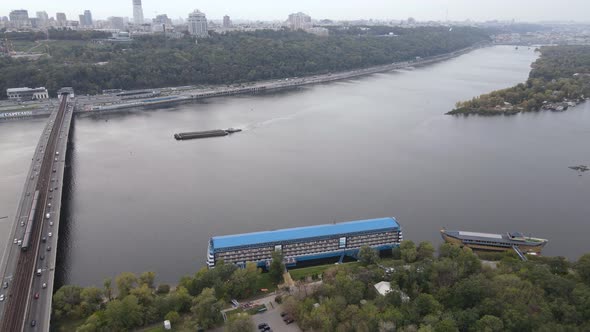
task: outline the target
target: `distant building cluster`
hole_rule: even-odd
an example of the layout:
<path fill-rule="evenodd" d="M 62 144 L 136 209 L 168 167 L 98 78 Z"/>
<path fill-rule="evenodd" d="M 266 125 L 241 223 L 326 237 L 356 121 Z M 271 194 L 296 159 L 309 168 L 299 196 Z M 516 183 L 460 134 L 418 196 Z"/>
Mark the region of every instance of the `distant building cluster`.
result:
<path fill-rule="evenodd" d="M 57 12 L 53 17 L 45 11 L 37 11 L 32 17 L 26 9 L 16 9 L 9 12 L 7 16 L 0 16 L 0 28 L 9 31 L 45 31 L 49 29 L 96 30 L 114 33 L 110 41 L 127 42 L 136 35 L 163 34 L 169 38 L 181 38 L 188 35 L 198 38 L 206 38 L 212 33 L 224 34 L 231 31 L 252 31 L 264 29 L 274 30 L 289 29 L 293 31 L 302 31 L 322 37 L 329 36 L 330 30 L 339 29 L 345 30 L 353 27 L 361 27 L 361 29 L 369 29 L 373 26 L 386 26 L 410 28 L 419 27 L 446 27 L 465 26 L 487 28 L 497 28 L 501 31 L 510 31 L 510 26 L 516 24 L 514 20 L 508 21 L 499 21 L 473 22 L 469 20 L 461 21 L 420 21 L 412 17 L 402 20 L 381 20 L 367 19 L 336 21 L 325 19 L 315 19 L 303 12 L 290 13 L 285 21 L 264 21 L 232 20 L 228 14 L 218 19 L 208 19 L 204 11 L 196 10 L 186 14 L 183 18 L 172 19 L 165 13 L 160 13 L 149 19 L 145 17 L 141 0 L 128 0 L 130 16 L 111 16 L 106 19 L 96 19 L 90 10 L 86 10 L 77 16 L 68 18 L 64 12 Z M 532 45 L 557 43 L 564 44 L 590 44 L 590 32 L 587 27 L 583 29 L 573 24 L 557 24 L 546 30 L 522 33 L 505 33 L 494 36 L 495 43 L 501 44 Z M 16 53 L 10 44 L 0 42 L 0 55 Z M 128 34 L 118 34 L 124 31 Z M 395 37 L 394 33 L 388 35 Z"/>
<path fill-rule="evenodd" d="M 310 33 L 320 36 L 329 36 L 329 29 L 322 27 L 313 27 L 312 20 L 310 16 L 301 12 L 296 13 L 290 14 L 287 20 L 288 27 L 292 30 L 303 30 Z"/>

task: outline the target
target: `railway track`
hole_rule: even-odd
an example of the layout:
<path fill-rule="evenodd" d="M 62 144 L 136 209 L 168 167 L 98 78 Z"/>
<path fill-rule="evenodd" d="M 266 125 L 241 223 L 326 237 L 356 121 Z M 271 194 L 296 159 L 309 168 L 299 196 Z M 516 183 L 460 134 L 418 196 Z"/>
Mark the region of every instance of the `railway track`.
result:
<path fill-rule="evenodd" d="M 31 287 L 35 272 L 36 264 L 41 265 L 42 261 L 38 260 L 39 250 L 44 211 L 47 206 L 47 202 L 51 201 L 49 191 L 51 184 L 50 180 L 53 166 L 53 160 L 56 150 L 56 145 L 62 125 L 67 105 L 67 94 L 64 94 L 57 115 L 49 136 L 39 173 L 39 178 L 35 190 L 39 190 L 39 203 L 32 220 L 33 224 L 29 248 L 25 251 L 19 251 L 19 256 L 17 262 L 17 268 L 7 297 L 4 316 L 0 326 L 0 331 L 23 331 L 29 322 L 27 320 L 27 310 L 29 301 L 33 300 Z M 57 199 L 60 194 L 53 192 Z"/>

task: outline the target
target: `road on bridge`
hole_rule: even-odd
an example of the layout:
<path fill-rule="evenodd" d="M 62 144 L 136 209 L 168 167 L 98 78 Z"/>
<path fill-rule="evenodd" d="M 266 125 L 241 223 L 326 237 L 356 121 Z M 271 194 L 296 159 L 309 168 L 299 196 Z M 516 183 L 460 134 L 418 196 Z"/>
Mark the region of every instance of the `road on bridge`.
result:
<path fill-rule="evenodd" d="M 44 150 L 42 162 L 38 170 L 38 180 L 34 191 L 39 191 L 38 202 L 31 220 L 32 224 L 30 242 L 27 250 L 21 250 L 17 247 L 12 247 L 9 254 L 14 260 L 17 255 L 15 270 L 9 271 L 12 266 L 7 265 L 3 281 L 3 291 L 7 291 L 4 306 L 4 310 L 0 327 L 0 331 L 22 331 L 32 325 L 36 325 L 36 317 L 29 317 L 28 312 L 31 302 L 36 300 L 36 295 L 42 285 L 33 279 L 42 277 L 35 276 L 37 268 L 42 270 L 42 276 L 46 273 L 41 256 L 51 249 L 51 244 L 41 241 L 47 235 L 43 232 L 45 225 L 49 222 L 44 222 L 44 217 L 48 210 L 52 199 L 60 199 L 61 194 L 54 193 L 55 184 L 52 180 L 54 165 L 57 160 L 56 148 L 67 106 L 68 99 L 67 95 L 62 95 L 62 99 Z M 6 275 L 10 275 L 9 285 L 4 289 L 5 283 Z M 45 241 L 52 242 L 47 237 Z M 45 291 L 51 292 L 51 288 Z M 19 220 L 23 217 L 18 216 Z M 36 287 L 32 287 L 34 283 Z"/>

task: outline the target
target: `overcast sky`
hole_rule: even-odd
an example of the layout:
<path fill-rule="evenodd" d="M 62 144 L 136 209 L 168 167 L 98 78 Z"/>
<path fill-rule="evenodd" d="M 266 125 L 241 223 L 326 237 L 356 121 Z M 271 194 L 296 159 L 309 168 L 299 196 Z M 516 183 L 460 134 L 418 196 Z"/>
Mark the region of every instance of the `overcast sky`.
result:
<path fill-rule="evenodd" d="M 289 13 L 301 11 L 314 18 L 345 19 L 404 19 L 411 17 L 421 20 L 462 20 L 469 19 L 478 21 L 495 19 L 506 20 L 514 19 L 518 21 L 574 20 L 584 22 L 590 21 L 590 0 L 288 0 L 220 0 L 198 1 L 174 0 L 142 0 L 145 18 L 153 18 L 157 14 L 168 14 L 170 18 L 187 17 L 189 12 L 197 8 L 206 13 L 208 19 L 221 19 L 226 13 L 234 19 L 269 20 L 284 20 Z M 94 18 L 105 19 L 110 16 L 123 16 L 132 17 L 132 0 L 51 0 L 0 0 L 0 16 L 7 16 L 12 9 L 27 9 L 33 18 L 37 11 L 47 11 L 50 17 L 54 17 L 56 12 L 65 12 L 69 19 L 75 20 L 86 9 L 91 10 Z"/>

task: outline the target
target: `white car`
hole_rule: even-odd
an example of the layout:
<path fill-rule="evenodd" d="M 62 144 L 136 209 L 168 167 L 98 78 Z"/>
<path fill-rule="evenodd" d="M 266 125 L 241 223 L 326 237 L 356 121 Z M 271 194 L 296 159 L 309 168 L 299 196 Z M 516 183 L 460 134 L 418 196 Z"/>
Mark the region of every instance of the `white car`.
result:
<path fill-rule="evenodd" d="M 50 237 L 52 237 L 52 232 L 49 232 L 48 235 Z"/>
<path fill-rule="evenodd" d="M 53 226 L 53 221 L 50 221 L 49 224 L 51 226 Z"/>
<path fill-rule="evenodd" d="M 0 302 L 4 301 L 4 294 L 0 294 Z"/>
<path fill-rule="evenodd" d="M 18 243 L 18 239 L 16 237 L 14 240 L 14 244 L 17 244 Z"/>
<path fill-rule="evenodd" d="M 45 283 L 44 284 L 43 282 L 42 287 L 44 290 L 47 286 L 47 284 Z"/>

